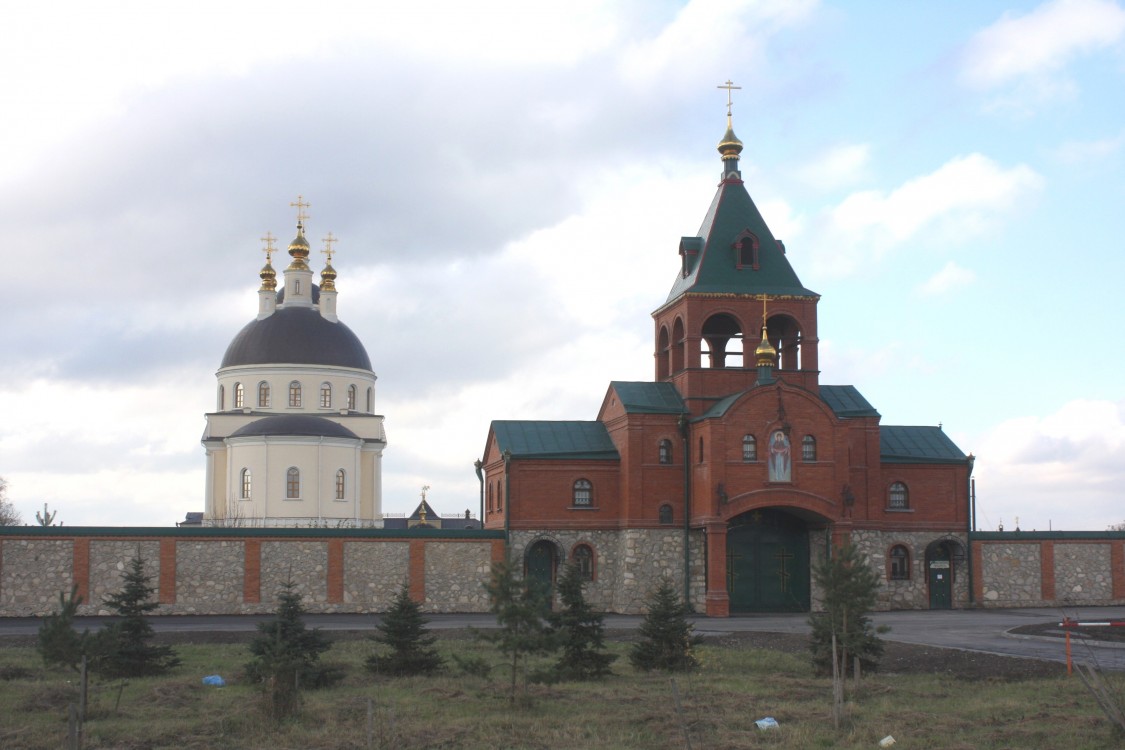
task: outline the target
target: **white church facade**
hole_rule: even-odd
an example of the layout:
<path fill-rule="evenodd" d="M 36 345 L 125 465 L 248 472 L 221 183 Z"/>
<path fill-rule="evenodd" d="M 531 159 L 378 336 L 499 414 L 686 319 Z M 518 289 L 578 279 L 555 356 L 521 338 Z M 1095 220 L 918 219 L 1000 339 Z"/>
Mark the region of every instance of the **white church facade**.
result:
<path fill-rule="evenodd" d="M 207 414 L 202 443 L 206 451 L 206 497 L 203 524 L 209 526 L 263 526 L 376 527 L 382 525 L 381 463 L 386 441 L 383 416 L 374 413 L 376 375 L 361 340 L 336 316 L 336 272 L 332 265 L 331 234 L 326 240 L 327 262 L 317 286 L 308 263 L 310 246 L 304 235 L 304 204 L 298 199 L 297 235 L 287 249 L 292 261 L 284 271 L 282 290 L 277 290 L 277 275 L 272 265 L 272 245 L 267 244 L 267 261 L 260 273 L 259 314 L 230 341 L 217 374 L 216 411 Z"/>

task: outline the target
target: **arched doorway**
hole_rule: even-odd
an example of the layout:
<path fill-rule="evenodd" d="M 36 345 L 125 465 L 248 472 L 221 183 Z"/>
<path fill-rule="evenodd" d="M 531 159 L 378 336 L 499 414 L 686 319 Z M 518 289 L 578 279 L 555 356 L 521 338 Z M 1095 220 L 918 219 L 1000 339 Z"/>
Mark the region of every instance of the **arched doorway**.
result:
<path fill-rule="evenodd" d="M 948 540 L 932 541 L 926 548 L 925 559 L 929 596 L 929 608 L 934 609 L 948 609 L 952 608 L 953 588 L 954 562 L 960 551 L 960 545 L 956 546 Z"/>
<path fill-rule="evenodd" d="M 727 537 L 727 586 L 731 612 L 793 612 L 808 611 L 810 606 L 809 541 L 808 526 L 803 520 L 783 510 L 768 508 L 751 511 L 737 516 L 729 523 Z"/>
<path fill-rule="evenodd" d="M 557 565 L 557 557 L 555 545 L 550 541 L 545 539 L 541 539 L 530 546 L 526 554 L 526 574 L 528 578 L 539 583 L 543 591 L 548 594 L 548 601 L 552 599 L 554 578 Z"/>

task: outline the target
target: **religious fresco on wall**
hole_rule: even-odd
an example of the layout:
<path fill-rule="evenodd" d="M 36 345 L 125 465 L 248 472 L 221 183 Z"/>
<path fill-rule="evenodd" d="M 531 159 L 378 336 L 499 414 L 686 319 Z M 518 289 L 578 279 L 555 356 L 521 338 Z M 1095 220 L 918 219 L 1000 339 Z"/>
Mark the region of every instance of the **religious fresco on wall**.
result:
<path fill-rule="evenodd" d="M 780 428 L 772 433 L 769 440 L 768 470 L 769 482 L 791 482 L 791 448 L 789 438 Z"/>

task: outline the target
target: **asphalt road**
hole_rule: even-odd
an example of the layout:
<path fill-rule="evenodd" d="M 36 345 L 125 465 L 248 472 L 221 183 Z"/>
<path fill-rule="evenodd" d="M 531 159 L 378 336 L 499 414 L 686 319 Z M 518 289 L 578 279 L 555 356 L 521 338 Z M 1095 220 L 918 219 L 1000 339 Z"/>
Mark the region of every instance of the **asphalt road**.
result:
<path fill-rule="evenodd" d="M 1018 609 L 898 611 L 874 613 L 875 625 L 890 627 L 883 639 L 907 643 L 1061 662 L 1066 658 L 1062 639 L 1014 636 L 1006 631 L 1021 625 L 1058 622 L 1065 616 L 1080 619 L 1106 619 L 1125 620 L 1125 607 L 1086 607 L 1064 610 L 1044 608 Z M 694 617 L 696 631 L 705 634 L 749 631 L 799 633 L 808 633 L 807 616 L 802 614 L 763 614 L 720 618 Z M 150 618 L 157 632 L 239 632 L 256 630 L 258 622 L 269 619 L 269 615 L 254 616 L 165 616 Z M 357 614 L 309 614 L 306 619 L 307 625 L 328 631 L 364 630 L 374 626 L 377 616 Z M 1073 648 L 1074 658 L 1094 662 L 1107 669 L 1125 670 L 1125 648 L 1118 644 L 1098 646 L 1076 643 Z M 428 615 L 432 629 L 492 628 L 496 625 L 492 615 L 470 614 Z M 41 623 L 40 618 L 0 618 L 0 636 L 35 635 Z M 610 629 L 635 629 L 641 621 L 641 616 L 607 615 L 606 627 Z M 75 620 L 76 628 L 96 630 L 110 618 L 81 617 Z"/>

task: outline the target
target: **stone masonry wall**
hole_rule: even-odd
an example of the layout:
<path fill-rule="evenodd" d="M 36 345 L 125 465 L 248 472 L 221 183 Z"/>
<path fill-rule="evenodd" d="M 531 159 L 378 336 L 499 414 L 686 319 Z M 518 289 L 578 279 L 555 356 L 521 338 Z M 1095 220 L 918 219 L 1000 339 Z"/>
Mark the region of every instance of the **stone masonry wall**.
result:
<path fill-rule="evenodd" d="M 1110 604 L 1113 600 L 1110 544 L 1077 544 L 1059 543 L 1054 547 L 1055 595 L 1058 601 L 1069 604 Z"/>
<path fill-rule="evenodd" d="M 405 541 L 377 542 L 365 541 L 350 541 L 344 544 L 344 565 L 347 572 L 344 585 L 344 603 L 349 605 L 345 611 L 378 611 L 386 609 L 407 578 L 409 562 L 409 543 Z"/>
<path fill-rule="evenodd" d="M 940 534 L 932 532 L 910 532 L 867 530 L 853 530 L 850 538 L 858 550 L 868 558 L 881 583 L 881 587 L 877 597 L 877 610 L 929 609 L 929 591 L 925 555 L 927 546 L 933 542 L 945 539 L 954 539 L 967 549 L 967 538 L 963 535 Z M 952 602 L 954 607 L 966 607 L 970 599 L 967 560 L 955 560 L 950 562 L 953 577 Z M 891 546 L 904 545 L 910 553 L 910 575 L 908 579 L 893 581 L 890 576 L 888 556 Z"/>
<path fill-rule="evenodd" d="M 490 604 L 483 582 L 489 578 L 491 567 L 491 552 L 486 546 L 456 542 L 432 542 L 425 547 L 425 598 L 423 609 L 430 612 L 453 612 L 488 611 Z"/>
<path fill-rule="evenodd" d="M 1024 543 L 992 543 L 981 545 L 981 570 L 977 572 L 981 576 L 983 604 L 987 606 L 1020 607 L 1043 606 L 1042 584 L 1040 545 L 1037 541 Z"/>
<path fill-rule="evenodd" d="M 241 541 L 218 540 L 214 541 L 181 540 L 176 547 L 176 604 L 167 605 L 170 611 L 180 614 L 217 614 L 240 611 L 243 600 L 245 572 L 245 544 Z"/>
<path fill-rule="evenodd" d="M 58 608 L 60 591 L 69 595 L 73 582 L 73 542 L 69 540 L 41 539 L 5 539 L 0 554 L 0 615 L 20 616 L 46 613 Z"/>
<path fill-rule="evenodd" d="M 155 588 L 155 583 L 159 578 L 159 542 L 151 540 L 93 540 L 90 545 L 89 587 L 85 602 L 79 609 L 81 615 L 108 615 L 113 613 L 103 604 L 106 596 L 118 593 L 124 588 L 123 576 L 129 570 L 132 559 L 139 554 L 144 574 L 151 577 L 150 585 Z"/>

